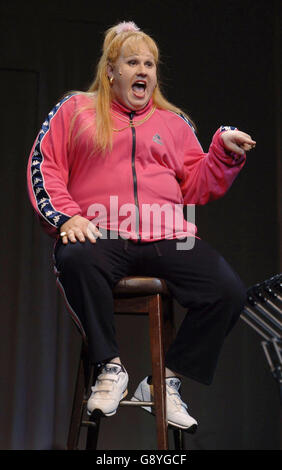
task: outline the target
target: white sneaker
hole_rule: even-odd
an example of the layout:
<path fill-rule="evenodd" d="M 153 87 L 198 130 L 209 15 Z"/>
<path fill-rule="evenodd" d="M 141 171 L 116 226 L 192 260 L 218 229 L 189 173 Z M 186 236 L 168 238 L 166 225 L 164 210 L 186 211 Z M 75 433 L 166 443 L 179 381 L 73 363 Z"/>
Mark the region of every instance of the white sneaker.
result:
<path fill-rule="evenodd" d="M 188 414 L 187 406 L 181 399 L 179 392 L 181 381 L 178 377 L 169 377 L 165 379 L 166 383 L 166 399 L 167 421 L 170 425 L 178 428 L 187 430 L 190 434 L 196 431 L 198 424 L 196 420 Z M 150 383 L 152 378 L 146 377 L 139 385 L 131 399 L 133 401 L 154 401 L 153 394 L 153 385 Z M 151 406 L 142 406 L 142 408 L 149 412 L 154 414 Z"/>
<path fill-rule="evenodd" d="M 104 364 L 94 386 L 91 388 L 92 392 L 87 404 L 87 411 L 88 415 L 92 414 L 94 410 L 99 410 L 106 416 L 110 416 L 114 415 L 121 400 L 127 395 L 128 375 L 126 371 L 122 365 L 115 363 L 107 362 L 109 363 Z"/>

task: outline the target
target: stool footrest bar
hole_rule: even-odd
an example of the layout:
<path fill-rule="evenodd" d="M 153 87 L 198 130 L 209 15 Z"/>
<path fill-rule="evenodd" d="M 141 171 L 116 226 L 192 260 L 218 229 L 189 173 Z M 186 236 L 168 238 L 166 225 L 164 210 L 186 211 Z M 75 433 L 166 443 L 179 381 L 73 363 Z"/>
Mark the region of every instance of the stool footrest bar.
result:
<path fill-rule="evenodd" d="M 82 426 L 91 427 L 97 427 L 97 423 L 94 421 L 82 421 L 81 424 Z"/>
<path fill-rule="evenodd" d="M 133 406 L 154 406 L 154 402 L 146 401 L 131 401 L 124 400 L 120 402 L 120 405 L 128 406 L 126 405 Z"/>

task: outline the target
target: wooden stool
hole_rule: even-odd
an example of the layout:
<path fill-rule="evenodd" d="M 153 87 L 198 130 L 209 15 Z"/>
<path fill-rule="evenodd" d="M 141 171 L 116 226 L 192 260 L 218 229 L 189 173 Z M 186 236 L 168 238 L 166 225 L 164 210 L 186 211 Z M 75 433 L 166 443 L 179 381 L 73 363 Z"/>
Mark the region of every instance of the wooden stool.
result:
<path fill-rule="evenodd" d="M 113 291 L 114 295 L 114 306 L 116 314 L 135 315 L 149 315 L 149 326 L 153 384 L 154 388 L 154 402 L 134 402 L 122 400 L 120 406 L 154 406 L 156 419 L 157 443 L 157 449 L 168 450 L 168 430 L 166 420 L 166 396 L 164 353 L 168 348 L 174 336 L 173 300 L 167 288 L 165 281 L 159 278 L 141 277 L 125 277 L 118 282 Z M 98 416 L 85 420 L 83 418 L 88 397 L 95 378 L 95 368 L 89 364 L 86 346 L 83 342 L 80 362 L 78 372 L 67 446 L 69 450 L 77 448 L 81 426 L 88 426 L 86 449 L 96 449 L 99 429 L 100 420 Z M 184 449 L 184 440 L 183 431 L 173 428 L 175 449 Z"/>

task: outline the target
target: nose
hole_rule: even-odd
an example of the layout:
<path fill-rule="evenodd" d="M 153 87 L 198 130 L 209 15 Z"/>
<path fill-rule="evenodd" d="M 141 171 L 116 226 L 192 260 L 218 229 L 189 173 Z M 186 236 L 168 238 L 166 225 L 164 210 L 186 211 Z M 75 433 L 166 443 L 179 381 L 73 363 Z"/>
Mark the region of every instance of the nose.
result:
<path fill-rule="evenodd" d="M 140 63 L 137 70 L 137 75 L 139 75 L 146 76 L 147 74 L 146 68 L 145 65 L 146 64 Z"/>

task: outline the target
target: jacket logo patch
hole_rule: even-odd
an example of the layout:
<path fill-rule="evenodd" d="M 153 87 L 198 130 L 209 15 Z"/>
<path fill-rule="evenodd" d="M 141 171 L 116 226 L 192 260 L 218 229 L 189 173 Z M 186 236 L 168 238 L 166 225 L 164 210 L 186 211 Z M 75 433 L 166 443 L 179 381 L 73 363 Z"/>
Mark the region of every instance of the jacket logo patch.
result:
<path fill-rule="evenodd" d="M 159 134 L 155 134 L 153 137 L 153 141 L 158 144 L 163 145 L 163 143 Z"/>

